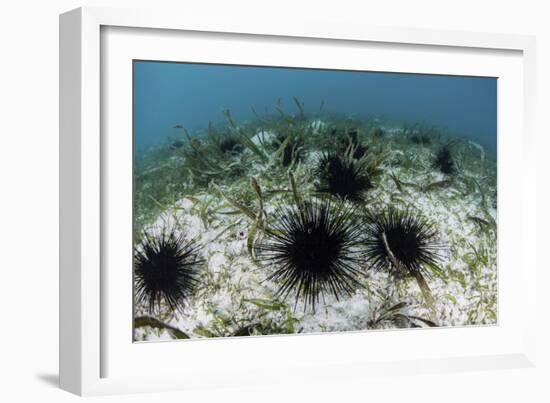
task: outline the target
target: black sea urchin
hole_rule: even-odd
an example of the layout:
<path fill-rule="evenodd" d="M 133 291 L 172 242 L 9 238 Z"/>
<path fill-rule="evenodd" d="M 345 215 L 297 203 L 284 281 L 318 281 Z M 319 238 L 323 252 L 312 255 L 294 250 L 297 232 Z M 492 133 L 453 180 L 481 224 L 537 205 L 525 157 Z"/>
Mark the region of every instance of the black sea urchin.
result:
<path fill-rule="evenodd" d="M 402 211 L 391 208 L 384 212 L 367 215 L 365 235 L 365 248 L 366 259 L 373 269 L 378 270 L 388 269 L 393 274 L 399 276 L 414 274 L 416 272 L 425 272 L 426 266 L 437 267 L 442 257 L 441 253 L 444 246 L 439 240 L 437 231 L 432 224 L 408 210 Z"/>
<path fill-rule="evenodd" d="M 282 156 L 281 162 L 284 167 L 287 167 L 294 163 L 301 162 L 305 160 L 306 154 L 304 149 L 301 145 L 297 144 L 289 143 L 284 150 Z"/>
<path fill-rule="evenodd" d="M 412 143 L 417 144 L 426 145 L 431 144 L 431 139 L 430 137 L 426 135 L 415 134 L 409 137 L 409 138 Z"/>
<path fill-rule="evenodd" d="M 304 161 L 306 157 L 306 153 L 304 141 L 302 137 L 296 134 L 287 134 L 289 135 L 280 134 L 274 141 L 275 148 L 278 148 L 286 144 L 281 156 L 281 165 L 284 167 L 288 167 L 294 164 Z"/>
<path fill-rule="evenodd" d="M 342 204 L 338 204 L 328 201 L 308 201 L 299 207 L 285 207 L 278 211 L 273 226 L 262 243 L 256 247 L 258 259 L 264 263 L 274 265 L 274 272 L 267 278 L 281 283 L 277 294 L 285 299 L 292 290 L 296 295 L 296 302 L 301 297 L 305 302 L 304 310 L 310 304 L 314 312 L 320 296 L 331 293 L 337 300 L 342 296 L 350 296 L 360 285 L 358 278 L 360 274 L 358 267 L 362 261 L 361 248 L 362 223 L 354 218 L 355 210 Z"/>
<path fill-rule="evenodd" d="M 134 248 L 134 266 L 136 293 L 136 301 L 147 307 L 151 313 L 159 309 L 163 302 L 173 311 L 182 309 L 186 300 L 195 290 L 199 281 L 198 265 L 204 261 L 198 255 L 199 247 L 194 241 L 186 241 L 182 234 L 178 234 L 173 230 L 162 229 L 159 233 L 144 233 L 142 241 Z"/>
<path fill-rule="evenodd" d="M 456 168 L 455 163 L 452 157 L 451 151 L 447 145 L 440 147 L 437 153 L 434 160 L 433 159 L 432 166 L 437 169 L 438 169 L 443 173 L 449 175 L 456 173 Z"/>
<path fill-rule="evenodd" d="M 220 149 L 223 153 L 240 153 L 244 148 L 242 144 L 235 138 L 230 136 L 226 137 L 220 141 L 219 145 Z"/>
<path fill-rule="evenodd" d="M 322 156 L 319 162 L 316 172 L 320 181 L 317 187 L 318 191 L 331 194 L 341 199 L 357 203 L 365 201 L 366 192 L 373 187 L 366 168 L 362 161 L 343 157 L 337 154 L 330 153 Z"/>
<path fill-rule="evenodd" d="M 347 132 L 345 138 L 340 140 L 339 152 L 342 154 L 345 154 L 354 159 L 358 160 L 362 158 L 366 155 L 368 151 L 368 147 L 364 146 L 359 140 L 358 135 L 358 130 L 355 128 L 350 128 Z"/>

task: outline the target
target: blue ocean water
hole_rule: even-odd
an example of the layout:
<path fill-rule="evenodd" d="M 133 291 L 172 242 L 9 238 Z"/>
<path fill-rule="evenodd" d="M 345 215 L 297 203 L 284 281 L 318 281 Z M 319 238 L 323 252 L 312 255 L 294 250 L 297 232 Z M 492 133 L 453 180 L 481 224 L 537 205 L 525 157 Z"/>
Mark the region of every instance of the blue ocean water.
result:
<path fill-rule="evenodd" d="M 199 64 L 134 61 L 134 136 L 136 149 L 143 149 L 162 142 L 177 134 L 174 125 L 181 125 L 193 132 L 207 127 L 210 121 L 215 124 L 224 121 L 223 110 L 228 108 L 237 122 L 255 118 L 251 108 L 262 114 L 267 107 L 271 113 L 278 100 L 282 100 L 282 110 L 295 113 L 294 96 L 302 102 L 306 113 L 317 113 L 323 101 L 323 111 L 332 114 L 349 115 L 358 118 L 367 117 L 398 122 L 406 121 L 411 122 L 424 121 L 429 124 L 446 127 L 450 133 L 467 137 L 481 144 L 493 153 L 496 149 L 497 127 L 497 78 L 324 70 Z"/>

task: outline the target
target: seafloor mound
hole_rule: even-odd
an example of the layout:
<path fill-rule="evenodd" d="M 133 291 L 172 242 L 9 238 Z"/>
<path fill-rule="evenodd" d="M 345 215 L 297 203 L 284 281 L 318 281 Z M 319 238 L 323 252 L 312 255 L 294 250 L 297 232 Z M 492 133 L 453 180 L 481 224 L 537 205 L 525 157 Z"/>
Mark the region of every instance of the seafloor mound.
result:
<path fill-rule="evenodd" d="M 142 257 L 143 238 L 167 231 L 176 239 L 198 245 L 192 292 L 184 295 L 178 308 L 156 297 L 153 311 L 144 298 L 135 301 L 135 340 L 363 330 L 372 329 L 495 324 L 497 311 L 496 222 L 496 161 L 480 146 L 467 139 L 449 135 L 443 130 L 422 124 L 408 125 L 326 117 L 307 118 L 302 110 L 298 115 L 269 116 L 247 124 L 238 125 L 227 111 L 227 127 L 209 127 L 206 134 L 179 136 L 168 144 L 136 154 L 134 177 L 134 242 L 137 255 Z M 173 251 L 166 248 L 147 267 L 172 259 Z M 181 295 L 164 283 L 168 295 Z M 371 220 L 378 219 L 378 228 Z M 138 278 L 143 289 L 143 277 Z"/>

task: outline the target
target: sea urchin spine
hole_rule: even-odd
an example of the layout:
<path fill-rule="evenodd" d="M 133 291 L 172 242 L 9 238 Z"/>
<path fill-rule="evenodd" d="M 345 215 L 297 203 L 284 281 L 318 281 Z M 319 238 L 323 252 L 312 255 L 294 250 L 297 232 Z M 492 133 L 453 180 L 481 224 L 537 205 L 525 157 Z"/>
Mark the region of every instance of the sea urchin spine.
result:
<path fill-rule="evenodd" d="M 224 153 L 237 154 L 243 151 L 243 145 L 236 138 L 229 136 L 227 136 L 221 140 L 219 144 L 219 146 L 220 150 Z"/>
<path fill-rule="evenodd" d="M 423 295 L 432 312 L 432 319 L 436 322 L 435 306 L 433 296 L 422 274 L 428 274 L 427 266 L 433 271 L 437 270 L 442 258 L 442 251 L 446 246 L 439 241 L 438 233 L 432 224 L 408 210 L 402 211 L 391 208 L 386 211 L 375 214 L 367 214 L 365 240 L 365 258 L 374 270 L 389 270 L 390 273 L 399 277 L 410 276 L 416 279 Z"/>
<path fill-rule="evenodd" d="M 355 217 L 355 209 L 328 201 L 313 200 L 302 203 L 300 207 L 292 206 L 283 208 L 277 212 L 275 221 L 263 242 L 256 247 L 256 255 L 261 262 L 274 266 L 274 272 L 266 279 L 281 282 L 277 294 L 285 299 L 292 290 L 296 295 L 296 302 L 301 297 L 304 301 L 304 311 L 310 304 L 314 312 L 320 296 L 324 298 L 325 294 L 332 294 L 338 301 L 341 296 L 349 296 L 361 285 L 357 278 L 360 274 L 359 267 L 362 261 L 360 249 L 361 245 L 362 225 Z"/>
<path fill-rule="evenodd" d="M 136 290 L 136 302 L 148 308 L 150 313 L 160 310 L 163 303 L 172 311 L 181 310 L 189 296 L 193 294 L 197 287 L 199 280 L 198 266 L 204 261 L 199 257 L 199 246 L 193 241 L 185 240 L 183 234 L 177 234 L 174 229 L 170 230 L 163 228 L 158 233 L 144 232 L 142 241 L 134 249 L 134 267 Z"/>
<path fill-rule="evenodd" d="M 454 161 L 449 147 L 446 145 L 440 148 L 437 153 L 432 163 L 433 167 L 440 170 L 443 174 L 451 175 L 456 172 L 456 165 Z"/>
<path fill-rule="evenodd" d="M 424 272 L 426 266 L 437 267 L 442 257 L 441 251 L 445 247 L 439 240 L 437 231 L 432 224 L 408 210 L 402 211 L 392 208 L 384 212 L 367 215 L 365 244 L 367 262 L 371 264 L 374 269 L 379 270 L 388 269 L 394 274 L 409 274 L 415 272 Z"/>
<path fill-rule="evenodd" d="M 344 157 L 334 153 L 329 153 L 322 156 L 319 162 L 316 172 L 320 182 L 317 188 L 318 191 L 331 194 L 341 199 L 356 203 L 365 201 L 367 191 L 372 188 L 372 184 L 364 162 L 365 161 Z"/>

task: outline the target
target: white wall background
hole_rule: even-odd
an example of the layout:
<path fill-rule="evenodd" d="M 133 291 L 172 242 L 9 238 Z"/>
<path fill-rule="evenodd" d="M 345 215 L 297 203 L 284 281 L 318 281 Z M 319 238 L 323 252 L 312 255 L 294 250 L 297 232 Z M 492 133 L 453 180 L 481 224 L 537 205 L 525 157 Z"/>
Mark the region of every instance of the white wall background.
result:
<path fill-rule="evenodd" d="M 115 0 L 108 1 L 36 0 L 6 0 L 0 6 L 0 308 L 0 400 L 7 402 L 59 402 L 76 401 L 75 397 L 57 389 L 58 261 L 58 14 L 81 5 L 95 5 L 115 7 L 180 7 L 184 13 L 217 14 L 228 17 L 237 12 L 258 19 L 268 18 L 281 21 L 282 26 L 289 19 L 315 18 L 369 24 L 531 34 L 537 35 L 538 94 L 539 210 L 540 225 L 538 234 L 533 234 L 533 254 L 538 241 L 541 272 L 539 279 L 538 367 L 534 369 L 391 378 L 381 377 L 336 384 L 308 384 L 300 388 L 267 387 L 134 396 L 93 398 L 99 401 L 130 402 L 258 401 L 265 402 L 298 401 L 346 402 L 365 401 L 425 401 L 464 402 L 469 400 L 498 402 L 505 401 L 550 402 L 550 345 L 549 325 L 550 317 L 548 264 L 543 260 L 549 237 L 543 226 L 550 225 L 548 210 L 550 193 L 547 189 L 549 168 L 548 114 L 550 110 L 550 11 L 546 10 L 548 1 L 524 0 L 520 1 L 478 0 L 445 1 L 441 0 L 315 1 L 284 0 L 264 1 L 227 0 L 223 1 Z"/>

